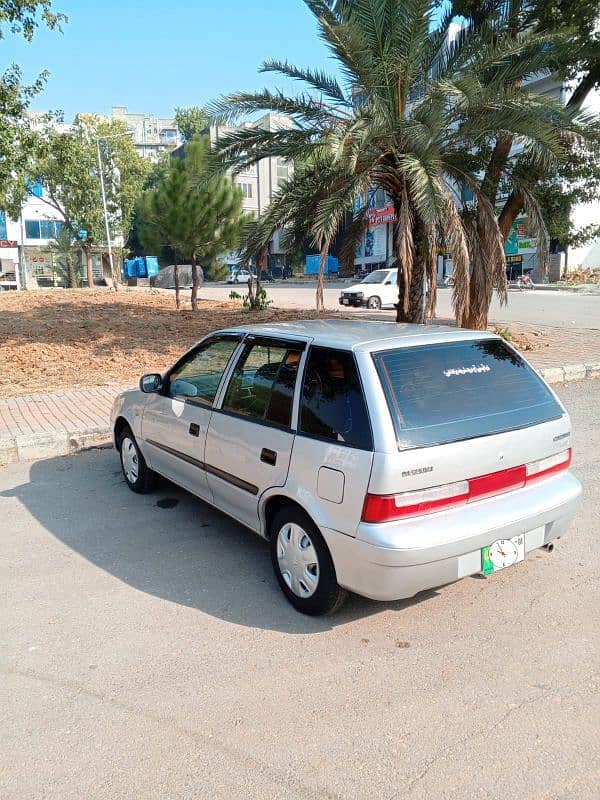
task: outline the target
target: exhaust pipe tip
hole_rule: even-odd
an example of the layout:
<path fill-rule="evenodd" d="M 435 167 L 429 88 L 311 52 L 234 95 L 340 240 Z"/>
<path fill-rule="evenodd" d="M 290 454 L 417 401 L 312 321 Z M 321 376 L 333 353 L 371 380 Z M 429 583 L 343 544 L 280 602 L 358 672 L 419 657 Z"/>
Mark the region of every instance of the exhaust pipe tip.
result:
<path fill-rule="evenodd" d="M 548 552 L 550 553 L 554 551 L 555 544 L 552 542 L 545 545 L 544 544 L 544 549 Z"/>

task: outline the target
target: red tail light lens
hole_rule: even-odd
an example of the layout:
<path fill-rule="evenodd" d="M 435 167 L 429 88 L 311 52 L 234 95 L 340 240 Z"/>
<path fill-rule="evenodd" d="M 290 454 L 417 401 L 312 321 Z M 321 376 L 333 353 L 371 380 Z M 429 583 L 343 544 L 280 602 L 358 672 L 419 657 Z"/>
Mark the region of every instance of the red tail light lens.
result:
<path fill-rule="evenodd" d="M 469 501 L 483 498 L 522 487 L 526 484 L 526 466 L 522 465 L 514 468 L 496 472 L 475 478 L 469 480 Z"/>
<path fill-rule="evenodd" d="M 367 494 L 364 505 L 362 519 L 366 522 L 378 522 L 391 520 L 409 516 L 415 516 L 432 512 L 447 507 L 466 503 L 469 495 L 469 481 L 462 481 L 457 483 L 416 491 L 407 492 L 393 495 L 383 495 Z"/>
<path fill-rule="evenodd" d="M 418 516 L 489 497 L 520 488 L 532 481 L 547 477 L 555 473 L 568 469 L 572 459 L 572 450 L 568 449 L 560 453 L 538 461 L 466 480 L 431 488 L 389 495 L 366 494 L 361 521 L 372 523 L 386 522 L 414 516 Z"/>

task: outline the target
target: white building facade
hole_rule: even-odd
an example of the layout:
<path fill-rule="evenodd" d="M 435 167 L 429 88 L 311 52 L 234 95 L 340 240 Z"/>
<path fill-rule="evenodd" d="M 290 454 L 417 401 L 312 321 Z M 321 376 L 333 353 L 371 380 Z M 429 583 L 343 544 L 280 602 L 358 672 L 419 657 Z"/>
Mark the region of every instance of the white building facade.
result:
<path fill-rule="evenodd" d="M 269 157 L 262 160 L 234 177 L 235 182 L 242 190 L 244 212 L 253 214 L 258 218 L 265 212 L 279 188 L 293 174 L 293 165 L 281 158 Z M 268 113 L 257 120 L 244 123 L 236 127 L 210 126 L 210 138 L 213 145 L 223 136 L 235 129 L 259 128 L 271 131 L 294 127 L 293 120 L 285 115 Z M 269 243 L 268 264 L 269 268 L 284 266 L 287 254 L 283 240 L 283 231 L 277 231 Z M 230 254 L 228 261 L 235 262 L 235 254 Z"/>

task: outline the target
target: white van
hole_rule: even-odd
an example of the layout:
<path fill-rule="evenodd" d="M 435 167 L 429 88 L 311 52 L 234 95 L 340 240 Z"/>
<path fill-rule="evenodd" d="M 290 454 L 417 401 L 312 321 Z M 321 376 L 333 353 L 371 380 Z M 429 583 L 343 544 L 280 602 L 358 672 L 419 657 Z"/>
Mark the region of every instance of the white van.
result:
<path fill-rule="evenodd" d="M 378 310 L 385 306 L 392 306 L 398 301 L 398 287 L 397 283 L 398 269 L 379 269 L 369 274 L 359 283 L 355 284 L 340 293 L 339 304 L 345 306 L 365 306 L 370 309 Z"/>

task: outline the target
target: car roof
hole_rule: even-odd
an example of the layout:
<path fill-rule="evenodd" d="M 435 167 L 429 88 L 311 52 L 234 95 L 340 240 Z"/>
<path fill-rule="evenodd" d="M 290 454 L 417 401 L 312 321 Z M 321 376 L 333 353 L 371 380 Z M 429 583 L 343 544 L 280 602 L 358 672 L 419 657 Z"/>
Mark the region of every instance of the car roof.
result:
<path fill-rule="evenodd" d="M 498 338 L 494 334 L 478 331 L 461 329 L 449 326 L 429 324 L 425 325 L 361 319 L 354 320 L 342 319 L 322 319 L 318 320 L 300 320 L 268 324 L 247 325 L 227 329 L 219 332 L 239 332 L 261 336 L 310 341 L 316 345 L 345 349 L 371 349 L 398 347 L 487 338 Z"/>

